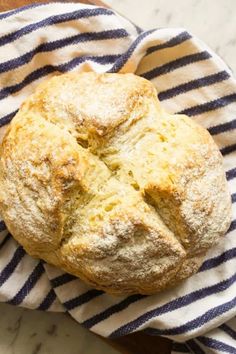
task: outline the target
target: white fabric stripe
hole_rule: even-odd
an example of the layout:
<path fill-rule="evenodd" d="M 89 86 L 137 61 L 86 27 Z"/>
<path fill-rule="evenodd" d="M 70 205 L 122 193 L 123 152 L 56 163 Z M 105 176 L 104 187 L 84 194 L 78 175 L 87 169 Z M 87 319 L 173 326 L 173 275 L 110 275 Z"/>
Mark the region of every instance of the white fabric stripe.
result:
<path fill-rule="evenodd" d="M 76 320 L 76 318 L 80 318 L 82 323 L 98 313 L 107 309 L 112 305 L 116 305 L 116 304 L 120 303 L 121 299 L 120 297 L 107 295 L 108 294 L 104 294 L 104 295 L 99 296 L 87 303 L 74 309 L 74 310 L 70 311 L 70 313 Z M 101 331 L 100 333 L 101 326 L 99 326 L 99 329 L 97 333 L 95 326 L 92 330 L 93 331 L 98 334 L 103 333 L 105 332 Z M 102 327 L 108 325 L 104 322 Z M 112 327 L 115 328 L 115 322 Z"/>
<path fill-rule="evenodd" d="M 25 306 L 29 308 L 35 309 L 39 308 L 38 307 L 43 301 L 51 289 L 51 284 L 46 273 L 44 273 L 37 282 L 36 284 L 25 298 L 21 305 L 21 306 Z M 62 305 L 58 298 L 57 297 L 50 308 L 50 311 L 59 312 L 64 312 L 65 310 Z"/>
<path fill-rule="evenodd" d="M 73 31 L 65 35 L 65 29 L 59 30 L 54 30 L 54 32 L 50 38 L 50 41 L 40 41 L 37 33 L 35 33 L 34 44 L 30 49 L 23 44 L 19 45 L 18 44 L 21 40 L 16 41 L 17 43 L 10 44 L 7 53 L 9 53 L 9 58 L 3 55 L 5 48 L 0 53 L 0 64 L 6 63 L 10 60 L 18 58 L 35 49 L 40 45 L 48 43 L 53 45 L 53 42 L 65 40 L 70 40 L 70 37 L 81 34 L 92 33 L 93 26 L 86 31 L 79 31 L 79 29 Z M 79 42 L 73 45 L 75 51 L 77 55 L 82 53 L 86 42 L 86 53 L 91 53 L 88 55 L 92 55 L 95 49 L 97 53 L 96 47 L 94 47 L 94 41 L 97 45 L 98 40 L 90 40 L 86 41 L 78 38 L 75 42 Z M 53 58 L 48 56 L 48 52 L 40 52 L 35 54 L 33 59 L 37 62 L 43 64 L 48 62 L 48 60 L 54 62 Z M 109 46 L 111 43 L 114 44 L 115 40 L 105 39 L 100 42 L 98 47 L 100 52 L 103 56 L 106 50 L 110 51 Z M 126 42 L 124 45 L 130 44 L 130 38 L 125 39 L 125 37 L 123 37 L 115 41 L 121 41 L 118 45 L 122 44 L 122 39 Z M 71 57 L 72 48 L 68 48 L 71 44 L 65 46 L 64 50 L 68 51 Z M 114 27 L 108 29 L 107 31 L 116 30 L 120 27 L 112 26 Z M 51 51 L 51 55 L 55 54 L 60 48 Z M 97 30 L 96 33 L 102 32 L 103 31 Z M 35 63 L 30 60 L 31 65 Z M 78 44 L 81 47 L 78 51 Z M 0 75 L 9 75 L 3 73 Z M 22 68 L 22 64 L 21 66 L 18 68 Z M 65 52 L 63 56 L 67 53 Z M 105 47 L 105 51 L 103 49 Z M 31 70 L 34 68 L 33 66 Z"/>
<path fill-rule="evenodd" d="M 235 130 L 230 130 L 232 131 L 228 131 L 225 135 L 225 133 L 219 134 L 215 136 L 214 135 L 214 139 L 217 144 L 219 148 L 222 148 L 229 145 L 235 144 Z M 229 162 L 228 166 L 234 166 L 234 164 L 233 162 Z M 226 160 L 226 157 L 225 158 Z"/>
<path fill-rule="evenodd" d="M 17 31 L 23 27 L 29 24 L 38 22 L 47 18 L 51 16 L 59 15 L 76 11 L 83 9 L 93 9 L 94 7 L 90 5 L 85 5 L 69 3 L 63 4 L 60 2 L 57 3 L 47 4 L 40 9 L 38 7 L 29 9 L 22 14 L 17 14 L 4 20 L 4 35 Z M 22 21 L 22 16 L 24 17 L 24 21 Z M 1 33 L 2 38 L 3 33 Z"/>
<path fill-rule="evenodd" d="M 235 104 L 232 104 L 227 106 L 222 109 L 218 109 L 217 111 L 212 111 L 205 114 L 194 117 L 195 120 L 200 124 L 207 128 L 213 126 L 223 123 L 226 123 L 236 118 L 236 109 Z M 231 87 L 231 83 L 234 84 L 234 81 L 229 80 L 229 83 Z M 212 137 L 215 139 L 215 136 Z"/>
<path fill-rule="evenodd" d="M 216 67 L 226 70 L 232 77 L 232 72 L 228 65 L 224 62 L 222 58 L 215 52 L 204 42 L 200 39 L 194 36 L 194 41 L 196 45 L 196 46 L 201 47 L 205 47 L 205 48 L 212 56 L 214 60 L 214 64 L 218 66 Z"/>
<path fill-rule="evenodd" d="M 120 16 L 116 14 L 110 16 L 102 15 L 84 19 L 69 21 L 56 25 L 41 28 L 20 38 L 9 44 L 5 44 L 0 52 L 0 63 L 22 55 L 39 44 L 68 37 L 79 33 L 105 31 L 112 29 L 122 28 L 129 33 L 127 38 L 99 40 L 74 44 L 45 53 L 38 53 L 26 64 L 0 75 L 0 88 L 19 83 L 33 71 L 47 65 L 58 65 L 84 55 L 110 55 L 126 53 L 117 61 L 117 71 L 144 73 L 167 64 L 170 71 L 166 69 L 156 78 L 152 79 L 159 93 L 187 82 L 218 73 L 223 70 L 231 72 L 219 57 L 212 52 L 204 43 L 194 37 L 185 40 L 181 43 L 167 47 L 166 43 L 182 33 L 185 29 L 160 29 L 138 37 L 136 27 Z M 227 261 L 194 276 L 175 288 L 158 295 L 144 298 L 115 313 L 94 325 L 92 330 L 106 336 L 127 323 L 151 310 L 196 290 L 210 286 L 230 277 L 235 271 L 236 258 L 232 258 Z M 65 310 L 58 302 L 71 303 L 70 313 L 78 322 L 83 322 L 121 302 L 122 298 L 98 293 L 79 280 L 72 280 L 55 288 L 58 299 L 51 305 L 50 310 L 61 311 Z M 159 329 L 165 329 L 181 325 L 196 318 L 214 306 L 226 303 L 236 292 L 236 282 L 228 288 L 223 288 L 221 292 L 212 294 L 204 298 L 199 298 L 193 303 L 149 319 L 144 323 L 136 325 L 135 330 L 148 327 Z M 231 77 L 222 81 L 179 94 L 162 102 L 163 106 L 171 112 L 178 112 L 194 106 L 215 100 L 228 94 L 236 92 L 235 80 Z M 2 20 L 2 35 L 12 32 L 29 24 L 37 22 L 48 17 L 92 7 L 79 4 L 64 4 L 58 3 L 27 10 Z M 7 279 L 0 289 L 0 299 L 5 301 L 14 297 L 31 273 L 33 265 L 38 263 L 28 256 L 24 256 L 12 275 Z M 193 336 L 198 336 L 206 331 L 210 331 L 206 336 L 220 340 L 230 346 L 234 340 L 220 329 L 212 329 L 236 314 L 233 308 L 214 319 L 206 321 L 203 327 L 175 336 L 178 340 L 183 341 Z M 54 279 L 64 273 L 49 265 L 45 265 L 46 273 L 40 277 L 31 291 L 24 299 L 22 306 L 36 308 L 49 293 L 51 285 L 48 279 Z M 229 105 L 193 116 L 192 117 L 206 128 L 236 120 L 236 104 L 233 100 Z M 2 100 L 0 116 L 6 115 L 17 109 L 21 103 L 34 89 L 43 78 L 39 78 L 27 86 Z M 208 253 L 207 258 L 217 257 L 236 248 L 235 230 L 229 233 L 222 242 Z M 116 69 L 116 64 L 98 64 L 90 61 L 80 64 L 72 69 L 77 72 L 92 70 L 102 72 Z M 0 251 L 0 272 L 11 260 L 17 244 L 11 238 Z M 218 146 L 222 148 L 236 143 L 236 134 L 234 130 L 213 136 Z M 184 66 L 178 65 L 178 58 L 184 58 L 195 53 L 209 52 L 212 57 L 193 62 L 189 62 Z M 227 171 L 235 168 L 235 153 L 224 156 L 224 166 Z M 235 177 L 228 182 L 232 194 L 236 192 Z M 73 302 L 69 301 L 75 298 L 82 299 L 80 305 L 73 308 Z M 147 49 L 159 45 L 163 45 L 157 50 L 147 55 Z M 212 354 L 212 349 L 198 342 L 199 347 Z M 236 219 L 236 203 L 233 207 L 233 218 Z M 136 48 L 131 46 L 137 38 Z M 45 78 L 54 75 L 50 73 Z M 194 352 L 193 345 L 190 350 Z"/>
<path fill-rule="evenodd" d="M 62 305 L 59 299 L 57 298 L 59 297 L 57 297 L 49 309 L 49 311 L 54 312 L 65 312 L 65 309 Z"/>
<path fill-rule="evenodd" d="M 177 113 L 183 109 L 187 109 L 195 106 L 200 103 L 201 104 L 212 101 L 211 97 L 212 96 L 208 94 L 210 87 L 209 86 L 199 89 L 193 90 L 190 92 L 184 93 L 175 97 L 174 98 L 175 103 L 174 104 L 172 103 L 171 99 L 167 101 L 171 101 L 171 102 L 163 101 L 163 103 L 166 107 L 168 105 L 173 113 Z M 215 92 L 223 92 L 222 96 L 234 93 L 235 92 L 229 85 L 228 81 L 224 81 L 213 85 L 214 87 Z M 194 72 L 194 67 L 193 69 L 194 64 L 191 64 L 191 71 L 192 69 Z M 186 72 L 190 69 L 186 65 L 185 70 Z M 186 76 L 185 72 L 182 72 L 182 75 Z M 188 102 L 187 108 L 186 106 L 186 102 Z M 214 111 L 214 112 L 216 116 L 216 111 Z M 204 114 L 204 115 L 208 114 L 208 112 Z M 179 75 L 181 76 L 180 72 Z M 206 128 L 208 127 L 207 125 Z"/>
<path fill-rule="evenodd" d="M 104 294 L 94 299 L 89 302 L 70 311 L 71 315 L 76 319 L 79 317 L 81 322 L 82 322 L 99 312 L 103 309 L 106 309 L 106 302 L 108 308 L 111 304 L 111 296 Z M 60 299 L 61 299 L 62 303 L 69 300 L 73 299 L 84 294 L 93 288 L 80 281 L 75 280 L 68 283 L 64 286 L 61 286 L 54 289 Z M 47 270 L 49 275 L 51 279 L 63 274 L 63 272 L 58 272 L 55 267 L 50 265 L 46 265 Z M 115 304 L 121 301 L 121 297 L 113 296 L 112 299 L 112 304 Z M 91 305 L 92 302 L 92 307 Z"/>
<path fill-rule="evenodd" d="M 14 73 L 16 76 L 16 80 L 14 80 L 14 83 L 20 82 L 24 76 L 25 72 L 29 73 L 34 70 L 44 65 L 49 64 L 57 65 L 68 61 L 76 57 L 84 55 L 99 55 L 118 54 L 122 53 L 127 46 L 131 44 L 131 37 L 124 37 L 117 40 L 108 40 L 100 41 L 99 46 L 93 42 L 89 42 L 76 44 L 72 44 L 68 45 L 63 48 L 56 49 L 51 52 L 51 56 L 47 53 L 37 53 L 34 59 L 34 61 L 14 69 Z M 8 73 L 1 73 L 1 86 L 7 86 L 8 82 L 6 81 L 10 74 Z M 67 37 L 63 31 L 60 37 L 56 38 L 61 40 Z M 20 55 L 17 51 L 16 55 L 11 57 L 11 59 Z M 21 53 L 23 55 L 29 51 L 28 49 Z M 114 30 L 118 29 L 118 27 L 113 27 Z M 7 60 L 3 60 L 0 62 L 4 62 Z M 112 44 L 116 46 L 113 48 Z M 33 47 L 36 47 L 35 43 Z M 45 41 L 42 43 L 46 43 Z"/>
<path fill-rule="evenodd" d="M 231 179 L 233 180 L 228 181 L 228 186 L 230 190 L 231 194 L 236 192 L 236 184 L 235 186 L 236 179 Z M 224 167 L 227 168 L 228 168 L 227 161 L 224 157 Z M 230 165 L 232 168 L 231 164 L 230 162 Z M 235 219 L 235 214 L 234 217 Z"/>
<path fill-rule="evenodd" d="M 214 307 L 228 301 L 233 297 L 232 294 L 236 294 L 236 283 L 225 291 L 207 297 L 194 302 L 191 307 L 193 311 L 189 311 L 189 306 L 185 306 L 177 310 L 155 317 L 151 320 L 148 321 L 148 326 L 153 328 L 164 329 L 178 326 L 176 325 L 177 319 L 183 316 L 185 323 L 205 313 L 209 308 L 209 302 L 214 301 Z M 125 322 L 135 318 L 138 311 L 141 312 L 140 307 L 140 301 L 133 304 L 125 311 L 115 314 L 103 322 L 102 327 L 100 323 L 93 327 L 92 330 L 100 335 L 104 335 L 104 327 L 106 332 L 110 327 L 113 331 L 120 326 L 120 322 Z M 189 292 L 193 291 L 191 284 L 195 282 L 197 288 L 201 282 L 201 287 L 205 285 L 202 284 L 202 274 L 200 273 L 185 282 L 184 283 L 185 288 L 189 288 Z M 193 338 L 200 333 L 204 333 L 205 329 L 203 328 L 197 328 L 197 329 L 184 334 L 186 339 Z M 228 262 L 229 266 L 226 269 L 231 268 L 231 272 L 227 272 L 229 277 L 235 274 L 236 264 L 236 259 Z M 152 309 L 148 305 L 149 299 L 145 300 L 142 300 L 142 308 L 144 313 Z M 218 282 L 216 279 L 208 278 L 207 274 L 212 271 L 207 271 L 203 276 L 209 280 L 207 286 L 213 285 Z M 207 324 L 209 329 L 214 328 L 216 321 L 214 320 Z M 225 315 L 225 318 L 231 318 L 234 311 L 234 309 Z M 182 336 L 180 334 L 172 337 L 177 340 L 181 340 Z M 140 330 L 147 327 L 147 323 L 138 328 Z M 224 264 L 221 268 L 223 268 L 225 274 L 226 272 Z M 163 297 L 170 295 L 164 292 Z M 227 277 L 221 280 L 227 279 Z"/>
<path fill-rule="evenodd" d="M 33 309 L 37 309 L 37 308 L 45 298 L 45 294 L 48 293 L 51 288 L 51 285 L 46 274 L 43 274 L 39 279 L 36 284 L 33 288 L 25 298 L 23 302 L 22 301 L 22 306 L 24 306 L 26 304 L 30 304 L 30 306 L 26 306 Z"/>
<path fill-rule="evenodd" d="M 18 245 L 12 237 L 11 237 L 0 251 L 0 271 L 7 265 L 12 258 L 14 253 L 18 246 Z"/>
<path fill-rule="evenodd" d="M 187 56 L 188 55 L 195 54 L 199 53 L 199 51 L 193 44 L 190 40 L 188 40 L 180 45 L 174 46 L 176 47 L 167 48 L 160 50 L 156 53 L 155 52 L 149 55 L 147 58 L 151 57 L 147 62 L 146 64 L 145 61 L 145 57 L 143 60 L 137 71 L 137 74 L 141 75 L 141 76 L 154 69 L 157 67 L 160 67 L 169 63 L 172 61 L 176 60 L 181 59 L 186 56 L 182 54 L 188 52 Z M 181 51 L 181 47 L 183 47 L 183 51 Z M 173 82 L 172 85 L 173 87 Z"/>
<path fill-rule="evenodd" d="M 22 259 L 11 276 L 9 278 L 1 287 L 1 294 L 4 293 L 4 296 L 10 300 L 18 292 L 29 277 L 31 273 L 34 269 L 38 263 L 38 261 L 27 255 L 22 258 Z M 35 298 L 35 302 L 37 302 L 37 298 Z"/>
<path fill-rule="evenodd" d="M 50 264 L 44 263 L 44 267 L 46 270 L 48 274 L 50 274 L 49 280 L 50 278 L 50 280 L 55 278 L 63 274 L 64 274 L 64 272 L 58 268 Z"/>
<path fill-rule="evenodd" d="M 213 333 L 212 334 L 210 333 L 207 334 L 207 337 L 211 338 L 216 339 L 223 342 L 224 343 L 232 346 L 236 348 L 236 340 L 229 336 L 227 333 L 220 329 L 215 329 Z"/>
<path fill-rule="evenodd" d="M 228 320 L 228 323 L 227 323 L 229 327 L 231 327 L 236 333 L 236 317 L 232 318 L 229 322 Z"/>
<path fill-rule="evenodd" d="M 20 28 L 24 25 L 34 23 L 42 20 L 51 16 L 58 15 L 71 12 L 76 11 L 83 9 L 90 9 L 99 8 L 90 5 L 69 3 L 53 2 L 45 5 L 41 8 L 35 8 L 29 9 L 22 14 L 17 14 L 4 20 L 4 34 L 8 34 Z M 134 25 L 124 18 L 117 14 L 114 15 L 112 21 L 108 20 L 109 25 L 113 26 L 115 22 L 122 24 L 122 27 L 126 28 L 129 32 L 135 36 L 137 33 Z M 100 27 L 108 27 L 103 24 L 104 18 L 101 24 L 101 19 L 97 25 Z M 22 18 L 24 18 L 24 22 L 22 24 Z M 29 38 L 30 42 L 33 39 Z M 87 24 L 89 27 L 90 23 Z"/>
<path fill-rule="evenodd" d="M 40 39 L 45 31 L 45 26 L 39 29 L 22 37 L 15 41 L 4 46 L 0 52 L 0 62 L 5 62 L 20 55 L 19 53 L 23 54 L 35 48 L 40 44 L 44 42 Z M 78 24 L 78 21 L 71 21 L 72 23 L 68 22 L 60 24 L 56 26 L 51 26 L 46 29 L 50 31 L 50 41 L 47 42 L 52 42 L 63 38 L 72 36 L 80 33 L 93 31 L 92 23 L 89 28 L 86 28 L 84 22 L 86 22 L 86 19 L 81 19 Z M 33 45 L 30 49 L 26 44 L 29 37 Z M 18 30 L 20 27 L 20 23 L 18 23 Z M 64 31 L 66 26 L 66 32 Z"/>
<path fill-rule="evenodd" d="M 213 339 L 217 340 L 227 345 L 232 346 L 235 348 L 236 348 L 235 338 L 232 338 L 232 336 L 229 336 L 225 331 L 221 329 L 221 325 L 220 328 L 217 328 L 212 330 L 207 333 L 207 337 Z M 228 321 L 226 325 L 228 327 L 234 331 L 236 334 L 236 321 L 235 316 L 233 319 Z M 204 346 L 206 354 L 207 353 L 214 354 L 219 353 L 222 351 L 217 351 L 214 349 Z M 201 345 L 203 346 L 202 342 Z M 224 353 L 226 352 L 224 351 L 223 351 Z"/>
<path fill-rule="evenodd" d="M 191 40 L 187 40 L 182 43 L 169 48 L 159 49 L 149 54 L 147 53 L 139 64 L 139 66 L 137 69 L 137 74 L 141 74 L 152 69 L 150 63 L 156 64 L 154 66 L 162 65 L 170 61 L 171 55 L 169 57 L 164 53 L 174 53 L 178 55 L 176 58 L 181 57 L 181 48 L 183 48 L 191 46 Z M 162 28 L 157 30 L 156 30 L 152 36 L 149 40 L 149 47 L 150 47 L 166 43 L 171 39 L 177 36 L 186 31 L 186 30 L 182 28 L 174 29 Z M 192 53 L 196 51 L 193 47 Z"/>
<path fill-rule="evenodd" d="M 13 274 L 4 284 L 1 288 L 0 301 L 8 301 L 12 299 L 18 292 L 24 284 L 24 283 L 29 277 L 33 268 L 31 270 L 31 266 L 35 266 L 35 262 L 33 265 L 31 260 L 26 256 L 19 264 L 16 268 Z M 25 306 L 29 308 L 37 308 L 38 306 L 44 298 L 44 292 L 50 288 L 50 284 L 47 277 L 45 275 L 39 279 L 36 285 L 29 293 L 22 302 L 19 303 L 20 306 Z"/>
<path fill-rule="evenodd" d="M 4 24 L 4 32 L 0 33 L 3 35 L 3 33 L 6 34 L 10 33 L 15 30 L 19 30 L 19 22 L 20 24 L 24 23 L 25 24 L 32 23 L 32 19 L 33 17 L 34 21 L 39 21 L 43 19 L 47 16 L 50 15 L 54 15 L 55 13 L 59 14 L 64 12 L 67 11 L 71 11 L 75 10 L 74 4 L 70 3 L 64 4 L 55 2 L 55 3 L 43 5 L 42 9 L 35 7 L 37 8 L 31 8 L 21 13 L 16 14 L 1 20 L 1 25 Z M 88 8 L 91 6 L 87 5 L 84 5 L 83 8 Z M 79 8 L 81 8 L 80 5 Z"/>
<path fill-rule="evenodd" d="M 233 160 L 236 160 L 236 153 L 234 152 L 235 153 L 231 153 L 225 156 L 224 157 L 224 165 L 227 170 L 228 170 L 234 167 L 236 165 L 233 162 Z M 233 144 L 235 144 L 235 139 L 232 141 L 234 141 Z M 235 180 L 234 183 L 235 185 Z M 229 145 L 231 145 L 230 143 Z M 235 187 L 234 188 L 235 190 Z"/>
<path fill-rule="evenodd" d="M 76 297 L 81 295 L 91 289 L 88 286 L 82 282 L 77 282 L 76 280 L 68 283 L 64 286 L 61 286 L 55 289 L 56 292 L 63 303 L 70 300 L 75 298 Z"/>
<path fill-rule="evenodd" d="M 203 344 L 204 343 L 202 343 L 197 339 L 195 340 L 198 345 L 199 346 L 201 347 L 204 353 L 209 354 L 235 354 L 235 351 L 231 351 L 231 349 L 229 349 L 229 351 L 222 348 L 222 350 L 218 349 L 215 349 Z M 208 339 L 208 335 L 207 337 L 203 337 L 207 339 Z"/>
<path fill-rule="evenodd" d="M 162 75 L 155 78 L 151 80 L 157 88 L 158 92 L 164 91 L 168 89 L 188 82 L 191 80 L 195 80 L 199 78 L 214 74 L 222 70 L 218 68 L 211 64 L 213 63 L 209 63 L 210 59 L 204 60 L 194 63 L 190 64 L 187 66 L 181 67 L 171 72 L 165 74 L 165 81 Z M 176 100 L 174 98 L 162 101 L 162 104 L 170 104 L 172 100 Z M 167 63 L 175 60 L 175 56 L 166 58 Z M 179 48 L 177 46 L 176 50 Z M 178 95 L 181 96 L 182 94 Z M 186 106 L 186 101 L 185 104 Z"/>

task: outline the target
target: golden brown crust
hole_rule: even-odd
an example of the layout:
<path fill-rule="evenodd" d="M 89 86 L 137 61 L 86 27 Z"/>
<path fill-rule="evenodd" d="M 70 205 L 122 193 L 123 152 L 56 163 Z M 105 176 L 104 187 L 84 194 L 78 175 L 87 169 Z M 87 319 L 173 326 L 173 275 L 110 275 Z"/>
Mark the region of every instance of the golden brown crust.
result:
<path fill-rule="evenodd" d="M 35 93 L 26 100 L 10 125 L 1 146 L 0 179 L 0 210 L 10 231 L 31 255 L 41 258 L 81 278 L 97 288 L 115 294 L 128 294 L 133 293 L 152 294 L 176 283 L 196 272 L 206 251 L 227 231 L 231 216 L 231 202 L 222 165 L 222 157 L 208 132 L 185 116 L 172 116 L 163 111 L 156 97 L 156 92 L 152 84 L 146 80 L 131 74 L 101 74 L 89 73 L 79 74 L 71 73 L 55 77 L 39 86 Z"/>

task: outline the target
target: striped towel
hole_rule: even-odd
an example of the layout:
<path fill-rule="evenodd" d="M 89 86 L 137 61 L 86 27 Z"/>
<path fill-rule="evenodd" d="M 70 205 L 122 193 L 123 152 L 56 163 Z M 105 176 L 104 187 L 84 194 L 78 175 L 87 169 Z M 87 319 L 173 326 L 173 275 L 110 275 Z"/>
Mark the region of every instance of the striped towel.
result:
<path fill-rule="evenodd" d="M 99 72 L 133 72 L 153 82 L 157 89 L 159 98 L 165 108 L 172 113 L 185 113 L 209 130 L 222 152 L 228 182 L 232 197 L 234 217 L 229 230 L 224 240 L 210 251 L 199 272 L 175 288 L 153 296 L 134 295 L 126 297 L 115 297 L 91 288 L 78 279 L 38 260 L 32 259 L 12 237 L 7 230 L 3 221 L 0 222 L 0 301 L 35 309 L 54 311 L 67 311 L 76 320 L 87 328 L 103 336 L 112 338 L 141 330 L 153 335 L 164 335 L 174 340 L 173 353 L 236 353 L 236 167 L 236 83 L 230 70 L 219 57 L 201 41 L 182 28 L 144 31 L 110 10 L 102 8 L 69 3 L 67 4 L 56 3 L 52 4 L 37 4 L 0 14 L 1 29 L 0 36 L 0 135 L 17 111 L 21 103 L 41 81 L 54 75 L 72 70 L 76 72 L 92 70 Z"/>

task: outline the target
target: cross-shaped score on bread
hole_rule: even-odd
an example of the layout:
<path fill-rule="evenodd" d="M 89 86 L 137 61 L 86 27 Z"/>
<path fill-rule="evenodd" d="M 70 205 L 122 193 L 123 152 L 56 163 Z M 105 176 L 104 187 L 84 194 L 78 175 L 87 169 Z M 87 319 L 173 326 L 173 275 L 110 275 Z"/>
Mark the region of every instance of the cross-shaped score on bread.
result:
<path fill-rule="evenodd" d="M 151 82 L 132 74 L 98 74 L 90 72 L 81 74 L 73 73 L 57 76 L 41 84 L 33 95 L 26 100 L 11 123 L 3 141 L 0 170 L 0 209 L 9 230 L 29 254 L 43 259 L 79 277 L 95 287 L 113 294 L 128 294 L 133 293 L 152 294 L 174 284 L 196 272 L 201 264 L 207 250 L 226 232 L 230 222 L 231 202 L 222 165 L 222 157 L 209 133 L 186 116 L 167 114 L 160 106 L 155 89 Z"/>

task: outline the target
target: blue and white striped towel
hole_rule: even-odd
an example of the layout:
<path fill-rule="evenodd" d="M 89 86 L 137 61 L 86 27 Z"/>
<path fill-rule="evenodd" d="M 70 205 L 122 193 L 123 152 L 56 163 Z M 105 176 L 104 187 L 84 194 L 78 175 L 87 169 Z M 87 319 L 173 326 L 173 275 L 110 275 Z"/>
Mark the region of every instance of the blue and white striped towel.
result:
<path fill-rule="evenodd" d="M 91 288 L 78 279 L 27 255 L 6 230 L 4 222 L 0 222 L 0 301 L 35 309 L 55 311 L 68 311 L 72 317 L 89 329 L 103 336 L 115 338 L 141 329 L 153 335 L 163 335 L 175 340 L 173 353 L 236 353 L 236 152 L 236 84 L 231 72 L 221 59 L 202 42 L 183 29 L 162 29 L 143 31 L 112 11 L 107 9 L 77 4 L 37 4 L 0 14 L 0 134 L 3 135 L 6 126 L 11 120 L 22 102 L 42 80 L 56 74 L 72 70 L 76 72 L 92 70 L 99 72 L 134 72 L 152 81 L 156 87 L 163 105 L 169 112 L 185 113 L 209 130 L 224 155 L 224 164 L 233 202 L 233 220 L 225 239 L 209 253 L 199 272 L 175 288 L 153 296 L 134 295 L 127 297 L 115 297 Z"/>

